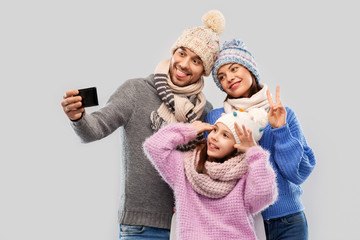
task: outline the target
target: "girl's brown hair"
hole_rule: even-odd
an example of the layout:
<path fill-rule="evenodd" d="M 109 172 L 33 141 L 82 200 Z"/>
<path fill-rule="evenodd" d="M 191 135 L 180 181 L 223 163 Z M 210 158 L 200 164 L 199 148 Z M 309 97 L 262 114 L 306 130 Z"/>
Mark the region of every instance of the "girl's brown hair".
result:
<path fill-rule="evenodd" d="M 196 151 L 200 151 L 200 158 L 197 166 L 196 167 L 196 171 L 199 173 L 206 174 L 207 172 L 207 171 L 205 167 L 205 162 L 208 161 L 214 161 L 223 163 L 224 162 L 231 158 L 243 153 L 239 152 L 238 153 L 236 149 L 235 148 L 233 152 L 224 158 L 222 159 L 218 159 L 212 158 L 207 155 L 207 146 L 206 141 L 204 141 L 199 143 L 198 143 L 196 147 Z"/>

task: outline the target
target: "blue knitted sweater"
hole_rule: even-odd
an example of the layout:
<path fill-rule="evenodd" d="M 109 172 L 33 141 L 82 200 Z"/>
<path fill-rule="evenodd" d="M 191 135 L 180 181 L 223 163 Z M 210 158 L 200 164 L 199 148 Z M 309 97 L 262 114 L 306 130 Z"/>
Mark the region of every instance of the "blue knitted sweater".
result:
<path fill-rule="evenodd" d="M 308 146 L 301 128 L 300 124 L 297 119 L 294 112 L 290 108 L 286 107 L 287 114 L 286 121 L 286 125 L 280 128 L 274 129 L 273 130 L 269 123 L 264 129 L 263 135 L 259 143 L 262 147 L 270 152 L 270 161 L 275 171 L 277 177 L 278 193 L 278 200 L 272 205 L 262 212 L 263 220 L 272 219 L 305 210 L 300 198 L 303 192 L 302 188 L 300 186 L 308 177 L 314 168 L 316 163 L 314 154 L 311 148 Z M 218 108 L 209 112 L 206 118 L 206 123 L 214 124 L 224 111 L 224 108 Z"/>

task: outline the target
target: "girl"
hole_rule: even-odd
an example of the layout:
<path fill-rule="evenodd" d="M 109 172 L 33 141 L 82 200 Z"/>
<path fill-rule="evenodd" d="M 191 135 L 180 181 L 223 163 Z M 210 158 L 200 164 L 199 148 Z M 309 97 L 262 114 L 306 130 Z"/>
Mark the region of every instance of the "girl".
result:
<path fill-rule="evenodd" d="M 211 124 L 224 113 L 230 112 L 234 109 L 242 109 L 245 111 L 256 108 L 262 108 L 268 111 L 269 124 L 265 127 L 262 138 L 259 143 L 262 147 L 270 152 L 270 161 L 276 173 L 279 192 L 278 200 L 271 206 L 262 212 L 267 239 L 282 239 L 300 240 L 308 239 L 308 230 L 306 218 L 303 212 L 304 207 L 300 199 L 302 192 L 300 185 L 305 181 L 312 171 L 315 166 L 315 158 L 312 149 L 308 146 L 298 121 L 293 111 L 289 108 L 283 106 L 280 97 L 280 88 L 276 87 L 276 101 L 275 104 L 266 85 L 259 85 L 260 76 L 255 62 L 253 57 L 242 41 L 234 39 L 232 42 L 225 42 L 221 50 L 212 72 L 214 80 L 218 87 L 228 94 L 224 102 L 224 108 L 215 109 L 208 114 L 206 121 Z"/>
<path fill-rule="evenodd" d="M 238 112 L 227 114 L 218 119 L 214 126 L 198 121 L 191 123 L 182 123 L 170 124 L 160 130 L 144 142 L 144 150 L 160 174 L 173 190 L 176 202 L 176 239 L 183 240 L 203 240 L 212 239 L 217 240 L 256 239 L 252 215 L 257 213 L 275 201 L 277 194 L 277 189 L 275 179 L 275 174 L 269 163 L 267 151 L 256 145 L 256 141 L 261 137 L 261 127 L 267 124 L 266 114 L 264 110 L 265 122 L 259 113 L 248 113 Z M 182 152 L 175 149 L 180 144 L 185 144 L 196 138 L 197 134 L 207 131 L 211 130 L 206 143 L 199 144 L 192 152 Z"/>

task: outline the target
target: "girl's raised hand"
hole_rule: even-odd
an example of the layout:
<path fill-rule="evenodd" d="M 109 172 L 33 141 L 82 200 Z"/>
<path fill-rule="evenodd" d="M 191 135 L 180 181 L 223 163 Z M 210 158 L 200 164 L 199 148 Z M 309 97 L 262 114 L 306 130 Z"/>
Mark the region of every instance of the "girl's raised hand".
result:
<path fill-rule="evenodd" d="M 280 88 L 281 87 L 277 86 L 276 91 L 276 102 L 275 104 L 273 100 L 269 90 L 267 90 L 267 95 L 268 101 L 270 105 L 270 109 L 268 113 L 268 120 L 272 128 L 279 128 L 285 125 L 286 123 L 286 117 L 287 113 L 285 108 L 282 104 L 281 100 L 280 99 Z"/>
<path fill-rule="evenodd" d="M 243 124 L 241 129 L 235 121 L 235 130 L 238 137 L 240 141 L 240 144 L 236 144 L 235 143 L 234 148 L 236 148 L 242 152 L 245 152 L 250 148 L 257 145 L 254 139 L 253 140 L 252 132 L 251 130 L 247 130 Z"/>
<path fill-rule="evenodd" d="M 212 131 L 214 128 L 214 126 L 208 123 L 206 123 L 198 120 L 196 121 L 195 121 L 191 123 L 192 125 L 196 130 L 198 134 L 203 132 L 206 131 Z"/>

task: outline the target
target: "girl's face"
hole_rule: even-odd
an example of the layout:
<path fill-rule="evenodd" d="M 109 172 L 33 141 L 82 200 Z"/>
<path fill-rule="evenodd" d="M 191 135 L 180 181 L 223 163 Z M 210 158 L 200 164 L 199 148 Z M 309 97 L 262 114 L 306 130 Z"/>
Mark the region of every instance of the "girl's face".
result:
<path fill-rule="evenodd" d="M 217 159 L 222 159 L 229 155 L 230 154 L 235 150 L 234 145 L 236 143 L 233 135 L 229 128 L 225 125 L 223 123 L 219 122 L 214 125 L 214 129 L 209 133 L 207 140 L 207 155 L 210 157 Z"/>
<path fill-rule="evenodd" d="M 217 78 L 221 85 L 228 95 L 234 98 L 249 97 L 250 92 L 250 88 L 253 82 L 251 74 L 249 70 L 245 67 L 239 64 L 235 63 L 226 64 L 219 68 L 217 75 Z"/>

